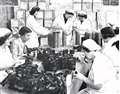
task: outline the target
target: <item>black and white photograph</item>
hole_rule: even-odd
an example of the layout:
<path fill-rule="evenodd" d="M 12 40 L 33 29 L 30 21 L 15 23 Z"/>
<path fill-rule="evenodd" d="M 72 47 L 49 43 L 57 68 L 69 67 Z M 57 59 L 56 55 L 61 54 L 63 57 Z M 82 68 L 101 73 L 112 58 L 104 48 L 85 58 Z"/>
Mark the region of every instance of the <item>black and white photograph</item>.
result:
<path fill-rule="evenodd" d="M 120 94 L 120 53 L 119 46 L 120 37 L 119 33 L 120 25 L 120 0 L 0 0 L 0 94 Z"/>

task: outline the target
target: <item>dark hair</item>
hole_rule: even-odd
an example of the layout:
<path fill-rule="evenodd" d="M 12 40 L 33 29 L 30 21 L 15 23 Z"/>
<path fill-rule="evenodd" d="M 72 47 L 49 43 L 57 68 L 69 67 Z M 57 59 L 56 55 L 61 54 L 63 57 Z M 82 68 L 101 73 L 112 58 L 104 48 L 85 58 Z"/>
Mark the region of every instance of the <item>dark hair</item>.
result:
<path fill-rule="evenodd" d="M 82 50 L 87 51 L 85 52 L 90 52 L 90 51 L 87 47 L 83 46 L 82 45 Z"/>
<path fill-rule="evenodd" d="M 103 38 L 104 39 L 111 38 L 115 36 L 114 30 L 110 27 L 105 27 L 101 29 L 101 34 Z"/>
<path fill-rule="evenodd" d="M 65 13 L 66 14 L 74 15 L 75 14 L 71 12 L 66 10 Z"/>
<path fill-rule="evenodd" d="M 73 49 L 75 49 L 80 52 L 84 50 L 84 51 L 89 52 L 90 52 L 90 50 L 84 46 L 82 45 L 77 45 L 79 46 L 74 46 Z"/>
<path fill-rule="evenodd" d="M 32 8 L 29 13 L 31 14 L 29 15 L 34 15 L 35 12 L 40 10 L 41 9 L 37 6 L 36 6 Z"/>
<path fill-rule="evenodd" d="M 11 33 L 8 34 L 2 37 L 0 37 L 0 46 L 4 44 L 7 39 L 8 39 L 11 34 Z"/>
<path fill-rule="evenodd" d="M 114 30 L 114 32 L 116 35 L 119 34 L 119 27 L 116 27 Z"/>
<path fill-rule="evenodd" d="M 78 17 L 85 17 L 83 18 L 87 19 L 87 15 L 85 14 L 78 14 Z"/>
<path fill-rule="evenodd" d="M 115 46 L 119 51 L 119 41 L 117 41 L 113 43 L 112 46 Z"/>
<path fill-rule="evenodd" d="M 23 26 L 19 31 L 20 36 L 22 36 L 28 33 L 29 33 L 33 32 L 28 28 L 29 27 Z"/>

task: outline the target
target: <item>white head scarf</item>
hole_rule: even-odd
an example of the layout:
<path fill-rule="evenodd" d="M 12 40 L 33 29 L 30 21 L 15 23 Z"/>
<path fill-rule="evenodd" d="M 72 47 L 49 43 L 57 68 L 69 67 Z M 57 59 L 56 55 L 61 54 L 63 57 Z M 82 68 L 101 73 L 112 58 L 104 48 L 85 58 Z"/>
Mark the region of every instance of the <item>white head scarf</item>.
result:
<path fill-rule="evenodd" d="M 91 39 L 86 39 L 88 40 L 83 41 L 83 46 L 84 46 L 90 50 L 90 51 L 94 51 L 102 49 L 101 48 L 95 41 Z"/>
<path fill-rule="evenodd" d="M 87 12 L 85 11 L 78 11 L 77 13 L 81 15 L 87 15 Z"/>

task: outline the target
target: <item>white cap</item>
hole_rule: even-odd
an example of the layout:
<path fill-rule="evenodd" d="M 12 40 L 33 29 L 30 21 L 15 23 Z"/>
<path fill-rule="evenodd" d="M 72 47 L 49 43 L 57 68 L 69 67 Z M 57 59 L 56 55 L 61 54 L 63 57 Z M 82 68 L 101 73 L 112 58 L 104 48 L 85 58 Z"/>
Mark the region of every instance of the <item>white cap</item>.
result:
<path fill-rule="evenodd" d="M 0 28 L 0 37 L 2 37 L 12 32 L 7 28 Z"/>
<path fill-rule="evenodd" d="M 81 15 L 87 15 L 87 12 L 85 11 L 78 11 L 77 13 Z"/>
<path fill-rule="evenodd" d="M 65 9 L 65 13 L 74 14 L 74 10 L 70 9 Z"/>
<path fill-rule="evenodd" d="M 86 39 L 88 40 L 83 41 L 83 46 L 84 46 L 90 50 L 91 51 L 100 50 L 101 48 L 95 41 L 91 39 Z"/>

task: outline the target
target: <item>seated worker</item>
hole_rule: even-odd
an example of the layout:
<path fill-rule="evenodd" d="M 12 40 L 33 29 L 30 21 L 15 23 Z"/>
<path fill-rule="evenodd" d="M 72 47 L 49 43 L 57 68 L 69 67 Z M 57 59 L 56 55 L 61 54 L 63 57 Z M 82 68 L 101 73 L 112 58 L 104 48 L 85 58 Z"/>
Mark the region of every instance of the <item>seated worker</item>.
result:
<path fill-rule="evenodd" d="M 14 62 L 12 58 L 12 55 L 8 46 L 9 46 L 9 38 L 11 34 L 11 31 L 9 29 L 5 28 L 0 28 L 0 84 L 8 75 L 6 71 L 7 70 L 14 65 Z"/>
<path fill-rule="evenodd" d="M 29 48 L 39 47 L 37 46 L 39 46 L 38 37 L 43 36 L 45 36 L 53 32 L 51 32 L 51 31 L 46 28 L 42 26 L 41 25 L 37 20 L 37 16 L 39 15 L 40 8 L 37 6 L 36 6 L 32 8 L 29 13 L 30 15 L 27 17 L 26 24 L 27 27 L 30 28 L 30 29 L 32 32 L 30 39 L 26 44 Z"/>
<path fill-rule="evenodd" d="M 76 94 L 119 94 L 117 93 L 116 92 L 117 86 L 115 78 L 115 73 L 111 60 L 105 55 L 104 54 L 101 50 L 97 50 L 95 49 L 91 52 L 90 53 L 91 55 L 92 53 L 95 57 L 90 71 L 89 74 L 88 78 L 86 77 L 82 74 L 78 72 L 75 76 L 77 77 L 75 78 L 81 80 L 79 81 L 83 81 L 87 84 L 87 88 L 83 90 L 82 90 Z M 92 49 L 96 46 L 91 45 L 91 40 L 89 39 L 84 41 L 83 40 L 83 44 L 85 47 L 92 48 Z M 97 49 L 99 48 L 96 45 Z"/>
<path fill-rule="evenodd" d="M 85 39 L 85 33 L 87 33 L 88 34 L 92 32 L 92 24 L 88 18 L 87 17 L 87 13 L 84 11 L 79 11 L 81 12 L 77 12 L 76 16 L 76 20 L 74 22 L 74 27 L 73 25 L 74 30 L 77 32 L 76 38 L 77 36 L 77 44 L 79 45 L 80 44 L 81 46 L 83 40 L 84 42 Z M 88 37 L 89 37 L 89 36 L 88 35 Z"/>
<path fill-rule="evenodd" d="M 73 11 L 69 10 L 65 10 L 65 12 L 61 15 L 60 15 L 57 17 L 55 19 L 52 26 L 56 28 L 61 28 L 59 38 L 60 36 L 60 45 L 63 46 L 67 46 L 72 44 L 72 40 L 71 42 L 72 38 L 72 27 L 74 19 L 74 17 L 73 19 L 74 15 Z"/>
<path fill-rule="evenodd" d="M 83 46 L 85 45 L 81 46 L 81 51 L 80 52 L 76 52 L 74 55 L 75 58 L 76 56 L 79 60 L 80 61 L 76 62 L 76 67 L 75 71 L 79 73 L 81 73 L 87 77 L 88 77 L 88 75 L 91 69 L 92 64 L 94 59 L 94 55 L 93 55 L 89 53 L 93 50 L 97 50 L 96 49 L 92 49 L 95 48 L 101 49 L 99 48 L 101 47 L 94 45 L 95 43 L 92 39 L 91 44 L 94 46 L 92 47 L 94 48 L 90 48 L 90 46 L 88 50 L 88 47 L 87 47 Z M 73 78 L 72 81 L 71 89 L 70 94 L 76 94 L 81 90 L 85 88 L 86 88 L 87 85 L 82 81 L 78 80 L 80 79 Z M 86 43 L 84 43 L 84 40 L 83 43 L 84 44 L 86 45 Z M 74 73 L 73 74 L 74 76 Z"/>
<path fill-rule="evenodd" d="M 12 42 L 12 54 L 13 58 L 16 62 L 20 60 L 23 60 L 24 63 L 24 59 L 25 58 L 21 57 L 25 55 L 24 50 L 25 50 L 25 46 L 26 42 L 30 39 L 30 36 L 32 32 L 28 27 L 23 26 L 22 28 L 21 26 L 21 30 L 20 28 L 19 33 L 20 37 Z"/>

